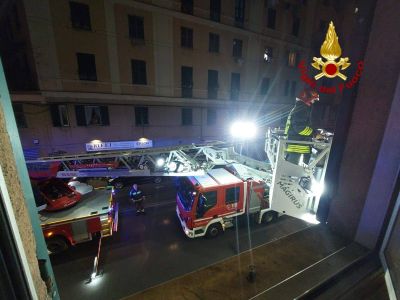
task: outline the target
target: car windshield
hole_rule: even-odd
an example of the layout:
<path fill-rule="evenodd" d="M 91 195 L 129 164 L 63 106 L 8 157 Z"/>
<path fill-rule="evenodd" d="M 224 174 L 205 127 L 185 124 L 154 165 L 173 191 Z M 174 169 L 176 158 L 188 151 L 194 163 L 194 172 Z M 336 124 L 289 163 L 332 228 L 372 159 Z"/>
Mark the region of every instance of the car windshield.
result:
<path fill-rule="evenodd" d="M 190 181 L 187 177 L 181 177 L 183 178 L 178 178 L 178 183 L 177 185 L 179 200 L 182 205 L 186 211 L 191 211 L 193 204 L 196 192 L 193 187 Z"/>
<path fill-rule="evenodd" d="M 60 182 L 54 181 L 50 181 L 41 186 L 40 187 L 41 192 L 47 197 L 51 199 L 58 199 L 62 197 L 71 193 L 71 190 L 64 184 Z"/>

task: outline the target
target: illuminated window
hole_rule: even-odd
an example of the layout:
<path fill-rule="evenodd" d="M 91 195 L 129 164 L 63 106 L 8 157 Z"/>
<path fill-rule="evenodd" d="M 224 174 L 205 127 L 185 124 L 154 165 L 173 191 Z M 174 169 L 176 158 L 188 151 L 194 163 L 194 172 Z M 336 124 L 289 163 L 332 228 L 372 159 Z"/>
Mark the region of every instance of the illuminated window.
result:
<path fill-rule="evenodd" d="M 288 66 L 292 67 L 296 67 L 297 63 L 297 53 L 293 51 L 290 51 L 288 55 Z"/>

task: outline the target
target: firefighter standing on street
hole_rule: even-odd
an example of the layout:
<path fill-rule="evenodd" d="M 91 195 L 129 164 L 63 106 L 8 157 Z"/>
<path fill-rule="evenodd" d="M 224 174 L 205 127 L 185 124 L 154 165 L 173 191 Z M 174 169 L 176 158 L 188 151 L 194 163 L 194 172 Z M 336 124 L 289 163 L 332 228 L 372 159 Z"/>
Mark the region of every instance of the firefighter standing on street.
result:
<path fill-rule="evenodd" d="M 130 198 L 133 202 L 135 204 L 136 210 L 136 215 L 143 214 L 145 214 L 143 203 L 144 199 L 144 195 L 143 195 L 142 191 L 139 190 L 137 184 L 133 184 L 133 185 L 129 193 Z"/>
<path fill-rule="evenodd" d="M 314 131 L 311 125 L 311 118 L 312 106 L 315 101 L 319 101 L 319 96 L 317 92 L 306 88 L 300 92 L 300 93 L 296 98 L 296 102 L 288 117 L 285 128 L 285 134 L 289 140 L 302 141 L 312 141 Z M 295 164 L 299 164 L 301 156 L 303 155 L 303 163 L 308 164 L 311 156 L 311 149 L 310 145 L 288 143 L 287 146 L 285 159 Z"/>

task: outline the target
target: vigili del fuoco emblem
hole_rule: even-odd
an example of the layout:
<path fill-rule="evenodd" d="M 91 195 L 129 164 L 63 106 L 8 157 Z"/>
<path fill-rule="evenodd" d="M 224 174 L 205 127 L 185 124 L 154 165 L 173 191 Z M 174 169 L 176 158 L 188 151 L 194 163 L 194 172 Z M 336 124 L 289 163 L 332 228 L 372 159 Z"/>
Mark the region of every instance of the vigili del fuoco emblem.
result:
<path fill-rule="evenodd" d="M 325 61 L 319 57 L 313 57 L 314 62 L 310 65 L 316 69 L 322 71 L 313 77 L 317 80 L 325 76 L 329 78 L 333 78 L 337 76 L 346 81 L 347 77 L 339 71 L 344 70 L 350 66 L 349 57 L 341 58 L 338 62 L 334 61 L 341 56 L 342 51 L 338 41 L 338 37 L 335 31 L 335 28 L 331 20 L 325 39 L 322 45 L 320 51 L 321 56 L 327 60 Z"/>

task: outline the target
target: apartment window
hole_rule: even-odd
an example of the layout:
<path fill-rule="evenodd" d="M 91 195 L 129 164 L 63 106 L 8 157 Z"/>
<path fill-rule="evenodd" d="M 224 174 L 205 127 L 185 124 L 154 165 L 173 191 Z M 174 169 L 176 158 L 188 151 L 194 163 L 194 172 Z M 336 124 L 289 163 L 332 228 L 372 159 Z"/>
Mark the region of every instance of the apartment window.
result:
<path fill-rule="evenodd" d="M 93 54 L 81 53 L 77 53 L 78 70 L 79 74 L 79 79 L 82 80 L 97 81 L 97 77 L 95 59 L 95 55 Z"/>
<path fill-rule="evenodd" d="M 261 96 L 262 95 L 266 95 L 268 93 L 270 86 L 270 78 L 264 77 L 262 80 L 260 91 Z"/>
<path fill-rule="evenodd" d="M 215 99 L 217 98 L 218 90 L 218 71 L 214 70 L 208 70 L 208 98 L 211 99 Z"/>
<path fill-rule="evenodd" d="M 190 98 L 192 97 L 193 81 L 193 69 L 192 67 L 182 66 L 181 69 L 181 83 L 182 93 L 182 97 L 186 98 Z"/>
<path fill-rule="evenodd" d="M 209 33 L 209 52 L 219 53 L 219 34 Z"/>
<path fill-rule="evenodd" d="M 193 0 L 181 0 L 181 12 L 188 14 L 194 15 L 193 14 Z"/>
<path fill-rule="evenodd" d="M 240 85 L 240 73 L 232 73 L 231 76 L 231 100 L 237 100 L 239 99 Z"/>
<path fill-rule="evenodd" d="M 272 8 L 268 8 L 267 13 L 267 27 L 271 29 L 275 29 L 276 27 L 276 9 Z"/>
<path fill-rule="evenodd" d="M 67 105 L 61 105 L 53 104 L 51 105 L 50 106 L 50 112 L 53 126 L 56 127 L 66 127 L 70 126 L 70 124 L 68 114 Z"/>
<path fill-rule="evenodd" d="M 108 107 L 106 106 L 79 105 L 75 105 L 75 111 L 77 123 L 78 126 L 109 126 L 109 118 Z"/>
<path fill-rule="evenodd" d="M 296 85 L 297 85 L 296 81 L 292 81 L 291 84 L 290 94 L 293 98 L 296 94 Z"/>
<path fill-rule="evenodd" d="M 296 67 L 297 63 L 297 52 L 293 51 L 290 51 L 288 54 L 288 66 L 291 67 Z"/>
<path fill-rule="evenodd" d="M 284 96 L 288 96 L 289 94 L 290 85 L 290 81 L 288 80 L 285 81 L 284 92 Z"/>
<path fill-rule="evenodd" d="M 242 57 L 242 44 L 243 44 L 242 40 L 238 39 L 234 39 L 233 42 L 233 57 L 238 58 Z"/>
<path fill-rule="evenodd" d="M 135 107 L 135 122 L 136 126 L 140 126 L 147 125 L 149 124 L 148 119 L 148 107 Z"/>
<path fill-rule="evenodd" d="M 221 0 L 210 0 L 210 19 L 217 22 L 220 22 L 221 6 Z"/>
<path fill-rule="evenodd" d="M 129 30 L 129 37 L 130 39 L 139 40 L 144 40 L 144 18 L 142 17 L 130 15 L 128 16 Z"/>
<path fill-rule="evenodd" d="M 70 15 L 71 19 L 72 27 L 79 29 L 87 30 L 91 30 L 91 24 L 89 6 L 86 4 L 75 2 L 70 1 L 69 3 L 70 9 Z"/>
<path fill-rule="evenodd" d="M 16 122 L 18 128 L 27 128 L 27 124 L 22 104 L 14 104 L 12 105 Z"/>
<path fill-rule="evenodd" d="M 210 126 L 216 125 L 217 121 L 217 114 L 216 109 L 210 108 L 208 108 L 207 111 L 207 125 Z"/>
<path fill-rule="evenodd" d="M 146 67 L 146 62 L 141 60 L 131 60 L 132 78 L 132 83 L 134 84 L 145 85 L 147 84 Z"/>
<path fill-rule="evenodd" d="M 235 0 L 235 25 L 239 27 L 243 27 L 244 22 L 245 10 L 245 0 Z"/>
<path fill-rule="evenodd" d="M 190 108 L 182 108 L 181 116 L 182 118 L 182 125 L 186 126 L 188 125 L 192 125 L 192 109 Z"/>
<path fill-rule="evenodd" d="M 296 36 L 297 37 L 299 33 L 300 27 L 300 19 L 299 17 L 295 17 L 293 18 L 292 29 L 292 35 Z"/>
<path fill-rule="evenodd" d="M 264 53 L 263 57 L 265 62 L 271 62 L 273 58 L 273 48 L 271 47 L 266 47 Z"/>
<path fill-rule="evenodd" d="M 189 28 L 183 27 L 181 27 L 181 47 L 189 48 L 193 48 L 193 30 Z"/>
<path fill-rule="evenodd" d="M 239 201 L 240 193 L 240 188 L 238 187 L 234 187 L 226 189 L 225 198 L 225 203 L 227 204 L 231 204 L 236 203 Z"/>

